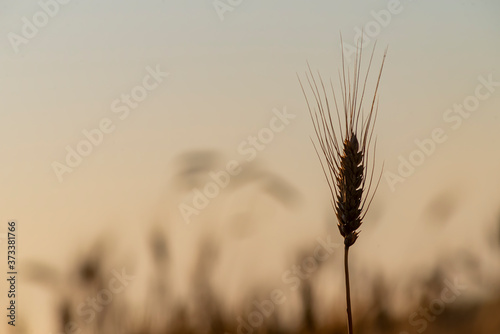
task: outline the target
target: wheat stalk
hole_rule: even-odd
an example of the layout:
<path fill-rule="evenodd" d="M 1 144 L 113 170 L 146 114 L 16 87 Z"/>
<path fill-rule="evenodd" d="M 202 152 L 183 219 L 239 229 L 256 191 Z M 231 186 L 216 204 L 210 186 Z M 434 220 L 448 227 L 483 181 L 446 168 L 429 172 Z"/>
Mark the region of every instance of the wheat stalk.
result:
<path fill-rule="evenodd" d="M 364 78 L 361 77 L 361 63 L 362 55 L 361 48 L 358 46 L 352 71 L 345 65 L 343 41 L 341 36 L 342 54 L 342 68 L 339 74 L 341 100 L 337 103 L 337 97 L 330 78 L 331 97 L 319 72 L 315 76 L 309 65 L 306 74 L 307 82 L 310 90 L 307 94 L 299 77 L 300 84 L 304 94 L 317 138 L 317 142 L 313 141 L 314 147 L 318 156 L 330 190 L 332 203 L 338 222 L 338 226 L 340 233 L 344 239 L 344 262 L 348 327 L 349 334 L 353 334 L 352 316 L 350 294 L 348 259 L 349 247 L 353 245 L 357 239 L 359 234 L 358 230 L 369 208 L 381 178 L 379 177 L 373 188 L 375 161 L 376 140 L 372 141 L 374 125 L 378 112 L 378 90 L 387 51 L 384 54 L 368 114 L 365 119 L 362 110 L 368 78 L 375 50 L 374 46 Z M 307 96 L 312 94 L 311 104 Z M 331 112 L 334 105 L 336 116 Z M 341 102 L 342 111 L 338 111 Z M 331 108 L 332 97 L 334 102 Z"/>

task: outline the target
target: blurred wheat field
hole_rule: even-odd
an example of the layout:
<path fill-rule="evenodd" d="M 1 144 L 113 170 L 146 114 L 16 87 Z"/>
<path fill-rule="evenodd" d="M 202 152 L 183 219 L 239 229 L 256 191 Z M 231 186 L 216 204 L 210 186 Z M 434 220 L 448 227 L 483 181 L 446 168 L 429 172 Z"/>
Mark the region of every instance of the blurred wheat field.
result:
<path fill-rule="evenodd" d="M 174 174 L 162 201 L 163 213 L 157 221 L 143 222 L 144 236 L 125 241 L 120 235 L 104 234 L 83 250 L 69 249 L 72 260 L 67 269 L 58 270 L 44 263 L 32 262 L 24 265 L 23 286 L 28 286 L 41 298 L 32 304 L 44 305 L 48 333 L 345 333 L 342 271 L 338 269 L 342 259 L 342 241 L 328 217 L 318 225 L 322 231 L 317 235 L 305 233 L 298 237 L 282 232 L 303 224 L 300 209 L 306 202 L 299 190 L 290 183 L 257 163 L 245 165 L 241 174 L 190 224 L 185 224 L 177 207 L 192 190 L 207 183 L 209 170 L 215 170 L 223 160 L 212 152 L 196 152 L 183 155 L 177 160 Z M 377 268 L 354 264 L 353 271 L 355 310 L 354 327 L 360 333 L 499 333 L 500 323 L 496 315 L 500 310 L 500 287 L 498 278 L 498 267 L 500 255 L 500 218 L 490 233 L 484 236 L 492 259 L 489 264 L 464 246 L 461 251 L 445 254 L 429 267 L 417 267 L 397 275 Z M 440 217 L 447 208 L 448 195 L 427 209 L 427 215 Z M 16 333 L 32 333 L 40 331 L 23 318 L 16 329 Z M 496 270 L 484 271 L 484 265 Z M 383 211 L 383 204 L 378 202 L 379 210 Z M 41 305 L 31 309 L 36 312 Z"/>

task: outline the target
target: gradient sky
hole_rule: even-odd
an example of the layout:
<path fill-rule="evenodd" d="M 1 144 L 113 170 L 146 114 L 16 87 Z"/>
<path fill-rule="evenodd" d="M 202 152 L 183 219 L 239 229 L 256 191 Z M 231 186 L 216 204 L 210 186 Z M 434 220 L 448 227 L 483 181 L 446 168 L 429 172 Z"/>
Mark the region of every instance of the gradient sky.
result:
<path fill-rule="evenodd" d="M 313 132 L 296 75 L 306 71 L 306 60 L 326 77 L 336 78 L 340 62 L 340 31 L 346 44 L 354 45 L 355 33 L 374 20 L 373 12 L 386 11 L 389 1 L 243 1 L 220 19 L 211 1 L 70 1 L 16 53 L 9 41 L 9 33 L 21 34 L 24 16 L 30 20 L 40 9 L 38 2 L 2 0 L 0 4 L 0 174 L 0 223 L 15 218 L 21 226 L 20 239 L 24 259 L 35 259 L 62 267 L 77 249 L 103 231 L 113 230 L 130 237 L 142 230 L 138 221 L 149 221 L 162 216 L 161 196 L 167 184 L 172 160 L 185 150 L 208 149 L 224 152 L 228 160 L 241 160 L 236 148 L 248 136 L 268 125 L 273 108 L 285 108 L 297 117 L 258 157 L 260 162 L 299 188 L 308 200 L 304 213 L 321 221 L 328 210 L 328 192 L 309 138 Z M 445 111 L 474 93 L 480 75 L 500 81 L 500 3 L 496 1 L 417 1 L 401 0 L 401 9 L 367 44 L 370 50 L 376 38 L 375 67 L 379 65 L 385 46 L 390 46 L 382 82 L 377 132 L 380 161 L 385 160 L 385 171 L 397 171 L 400 156 L 407 157 L 416 147 L 413 140 L 427 138 L 435 128 L 442 127 L 449 138 L 393 193 L 383 178 L 376 203 L 382 208 L 378 225 L 364 229 L 365 244 L 360 246 L 360 257 L 385 267 L 408 262 L 403 256 L 417 252 L 415 263 L 434 258 L 443 240 L 457 248 L 471 240 L 479 245 L 485 229 L 470 229 L 470 223 L 487 224 L 497 219 L 500 197 L 499 117 L 500 87 L 455 131 L 442 119 Z M 104 117 L 112 119 L 117 128 L 60 184 L 50 164 L 64 160 L 67 144 L 74 147 L 83 137 L 81 130 L 95 128 Z M 111 110 L 111 102 L 141 83 L 148 66 L 169 72 L 169 76 L 126 120 L 120 121 Z M 424 212 L 436 198 L 453 194 L 456 211 L 444 229 L 429 233 Z M 401 251 L 395 255 L 380 239 L 395 235 Z M 369 252 L 368 247 L 378 247 L 376 252 Z M 394 257 L 380 261 L 390 253 Z"/>

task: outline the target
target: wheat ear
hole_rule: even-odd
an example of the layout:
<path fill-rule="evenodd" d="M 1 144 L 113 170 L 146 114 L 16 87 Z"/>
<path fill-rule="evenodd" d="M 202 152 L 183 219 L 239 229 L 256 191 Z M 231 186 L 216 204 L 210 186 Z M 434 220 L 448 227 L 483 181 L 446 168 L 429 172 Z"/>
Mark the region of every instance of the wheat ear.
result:
<path fill-rule="evenodd" d="M 352 315 L 350 293 L 348 258 L 349 247 L 353 245 L 359 236 L 359 229 L 372 201 L 380 180 L 380 175 L 374 184 L 374 177 L 376 140 L 372 141 L 374 125 L 378 112 L 378 90 L 387 51 L 385 51 L 376 83 L 368 114 L 365 119 L 362 110 L 366 87 L 375 49 L 374 45 L 364 78 L 361 77 L 361 65 L 362 51 L 358 45 L 352 71 L 346 66 L 344 56 L 344 47 L 342 41 L 342 68 L 339 74 L 341 100 L 337 103 L 337 96 L 330 79 L 331 96 L 319 72 L 315 76 L 309 65 L 306 77 L 309 88 L 307 93 L 299 77 L 300 84 L 304 94 L 317 138 L 313 143 L 329 186 L 333 208 L 337 217 L 340 234 L 344 237 L 344 261 L 348 326 L 349 334 L 353 334 Z M 337 115 L 332 115 L 331 104 L 332 97 L 335 110 Z M 313 97 L 310 102 L 308 97 L 311 93 Z"/>

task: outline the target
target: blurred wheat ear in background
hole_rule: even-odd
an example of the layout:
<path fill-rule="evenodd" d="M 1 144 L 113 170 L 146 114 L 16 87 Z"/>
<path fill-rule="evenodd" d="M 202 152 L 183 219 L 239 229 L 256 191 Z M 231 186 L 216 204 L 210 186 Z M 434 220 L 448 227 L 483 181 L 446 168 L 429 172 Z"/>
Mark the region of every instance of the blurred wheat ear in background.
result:
<path fill-rule="evenodd" d="M 340 94 L 336 94 L 331 79 L 327 88 L 320 73 L 314 74 L 309 65 L 306 77 L 309 88 L 307 93 L 299 77 L 300 84 L 304 94 L 317 138 L 317 142 L 313 141 L 314 147 L 318 156 L 331 193 L 333 207 L 337 217 L 340 234 L 344 237 L 345 251 L 344 259 L 348 326 L 349 333 L 353 334 L 352 316 L 350 296 L 348 261 L 348 255 L 349 247 L 353 245 L 357 239 L 359 234 L 358 229 L 361 225 L 378 186 L 381 174 L 375 183 L 374 178 L 376 140 L 372 141 L 374 125 L 377 117 L 378 109 L 378 90 L 387 50 L 384 54 L 367 116 L 363 116 L 363 104 L 370 70 L 375 49 L 374 45 L 366 71 L 362 74 L 362 48 L 358 45 L 352 70 L 346 65 L 344 57 L 344 47 L 342 42 L 342 67 L 339 72 Z M 311 103 L 308 96 L 312 95 Z"/>

